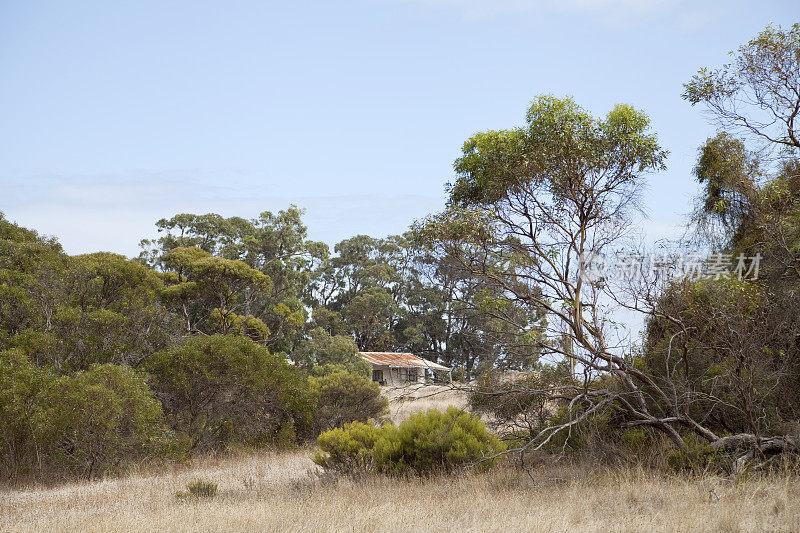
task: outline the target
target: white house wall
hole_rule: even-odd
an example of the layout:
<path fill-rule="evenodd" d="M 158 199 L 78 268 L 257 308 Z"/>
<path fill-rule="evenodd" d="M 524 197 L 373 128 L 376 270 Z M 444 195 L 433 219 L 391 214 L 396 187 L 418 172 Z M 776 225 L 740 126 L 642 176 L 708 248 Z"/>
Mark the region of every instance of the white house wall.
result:
<path fill-rule="evenodd" d="M 383 373 L 383 379 L 387 386 L 399 386 L 404 385 L 407 383 L 425 383 L 425 369 L 416 367 L 402 368 L 373 365 L 373 370 L 381 370 Z M 408 377 L 408 371 L 416 372 L 416 379 L 411 381 Z"/>

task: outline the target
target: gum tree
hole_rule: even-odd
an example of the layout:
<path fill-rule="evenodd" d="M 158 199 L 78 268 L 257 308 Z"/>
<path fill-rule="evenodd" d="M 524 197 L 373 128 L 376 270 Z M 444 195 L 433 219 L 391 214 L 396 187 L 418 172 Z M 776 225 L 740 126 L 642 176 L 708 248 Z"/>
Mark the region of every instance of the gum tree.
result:
<path fill-rule="evenodd" d="M 682 400 L 671 395 L 636 365 L 629 351 L 615 339 L 611 309 L 603 295 L 606 287 L 602 280 L 590 281 L 583 271 L 587 258 L 611 252 L 622 245 L 638 213 L 637 203 L 647 174 L 662 169 L 666 154 L 649 128 L 649 117 L 627 105 L 618 105 L 603 118 L 594 118 L 571 99 L 542 96 L 532 102 L 523 127 L 478 133 L 465 143 L 462 156 L 454 163 L 458 177 L 451 187 L 448 211 L 421 222 L 418 228 L 434 246 L 461 258 L 462 269 L 503 289 L 486 307 L 494 307 L 499 318 L 510 302 L 545 310 L 548 324 L 540 335 L 520 336 L 519 341 L 537 343 L 543 355 L 572 362 L 576 375 L 534 392 L 568 406 L 568 421 L 543 428 L 523 448 L 540 448 L 557 433 L 608 411 L 621 420 L 622 427 L 650 426 L 665 433 L 679 447 L 686 446 L 678 427 L 684 427 L 714 442 L 718 437 L 691 416 Z"/>

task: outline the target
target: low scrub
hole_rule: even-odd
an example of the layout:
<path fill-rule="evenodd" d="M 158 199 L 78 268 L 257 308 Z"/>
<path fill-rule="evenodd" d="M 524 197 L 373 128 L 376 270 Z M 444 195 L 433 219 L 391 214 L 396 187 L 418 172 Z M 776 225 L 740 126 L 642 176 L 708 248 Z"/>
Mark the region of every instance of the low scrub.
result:
<path fill-rule="evenodd" d="M 731 473 L 733 465 L 733 458 L 723 451 L 711 447 L 708 443 L 697 438 L 692 435 L 685 436 L 686 445 L 684 448 L 672 450 L 667 457 L 667 464 L 670 470 L 677 472 L 686 472 L 694 474 L 708 474 L 725 475 Z"/>
<path fill-rule="evenodd" d="M 479 418 L 452 407 L 443 412 L 433 409 L 413 415 L 398 426 L 389 424 L 379 428 L 372 423 L 350 423 L 341 428 L 330 430 L 320 435 L 318 441 L 322 451 L 314 456 L 314 461 L 327 470 L 347 474 L 374 472 L 393 475 L 409 473 L 424 475 L 450 472 L 469 465 L 479 465 L 485 468 L 494 464 L 492 457 L 504 450 L 504 445 L 497 437 L 489 432 Z"/>
<path fill-rule="evenodd" d="M 218 489 L 218 485 L 213 482 L 199 479 L 188 483 L 185 490 L 180 490 L 176 492 L 176 497 L 180 499 L 199 498 L 210 498 L 216 496 Z"/>

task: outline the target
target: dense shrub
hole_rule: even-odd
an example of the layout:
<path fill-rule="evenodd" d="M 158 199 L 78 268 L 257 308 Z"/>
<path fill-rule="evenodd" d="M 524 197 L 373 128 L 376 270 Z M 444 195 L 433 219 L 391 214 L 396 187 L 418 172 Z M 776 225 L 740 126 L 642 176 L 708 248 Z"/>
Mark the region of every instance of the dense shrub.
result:
<path fill-rule="evenodd" d="M 19 350 L 0 351 L 0 429 L 0 476 L 10 479 L 31 476 L 36 464 L 37 446 L 34 433 L 33 416 L 38 404 L 38 396 L 51 380 L 50 376 L 35 365 L 29 362 L 26 356 Z"/>
<path fill-rule="evenodd" d="M 371 421 L 367 423 L 359 422 L 346 423 L 342 428 L 335 428 L 322 433 L 317 439 L 322 451 L 316 453 L 313 457 L 314 462 L 327 470 L 342 474 L 355 475 L 362 474 L 374 470 L 375 464 L 372 452 L 376 442 L 387 428 L 378 427 Z"/>
<path fill-rule="evenodd" d="M 59 378 L 40 394 L 38 409 L 33 416 L 36 438 L 42 451 L 57 470 L 91 477 L 98 474 L 115 471 L 136 460 L 159 455 L 166 450 L 167 432 L 160 403 L 153 396 L 144 379 L 130 367 L 110 364 L 92 366 L 89 370 Z"/>
<path fill-rule="evenodd" d="M 0 352 L 0 476 L 12 482 L 36 479 L 77 476 L 89 477 L 119 471 L 134 462 L 147 458 L 161 457 L 169 450 L 170 443 L 160 404 L 154 397 L 142 376 L 128 366 L 108 364 L 92 366 L 89 370 L 58 377 L 31 363 L 20 350 Z"/>
<path fill-rule="evenodd" d="M 358 421 L 365 422 L 370 419 L 378 420 L 388 414 L 388 400 L 381 396 L 379 385 L 359 375 L 343 372 L 338 372 L 320 378 L 310 377 L 312 386 L 317 398 L 317 406 L 315 416 L 315 423 L 318 431 L 323 431 L 340 426 L 348 422 Z"/>
<path fill-rule="evenodd" d="M 314 456 L 316 463 L 331 471 L 348 472 L 370 470 L 392 474 L 411 472 L 422 475 L 451 472 L 468 464 L 479 464 L 484 467 L 492 466 L 493 460 L 483 460 L 504 450 L 504 446 L 499 439 L 488 431 L 480 419 L 451 406 L 445 413 L 434 409 L 413 415 L 396 427 L 391 424 L 378 428 L 371 424 L 355 423 L 323 433 L 317 440 L 323 452 Z"/>
<path fill-rule="evenodd" d="M 176 316 L 171 315 L 160 302 L 159 293 L 164 284 L 157 273 L 138 263 L 116 254 L 100 253 L 67 257 L 56 243 L 41 238 L 32 233 L 5 222 L 0 214 L 0 350 L 18 348 L 35 364 L 46 365 L 63 374 L 87 369 L 94 363 L 126 364 L 136 367 L 151 353 L 170 345 L 180 326 Z"/>
<path fill-rule="evenodd" d="M 686 447 L 672 450 L 667 457 L 667 463 L 670 469 L 676 472 L 686 472 L 697 474 L 713 473 L 718 474 L 729 474 L 733 463 L 732 458 L 725 452 L 711 447 L 708 442 L 702 440 L 693 435 L 688 434 L 684 436 Z"/>
<path fill-rule="evenodd" d="M 168 419 L 175 429 L 190 439 L 192 448 L 223 448 L 233 444 L 261 445 L 269 443 L 286 444 L 296 442 L 297 436 L 306 434 L 311 426 L 315 403 L 307 377 L 302 372 L 246 337 L 215 335 L 191 338 L 182 345 L 155 353 L 148 361 L 147 368 L 151 375 L 154 389 L 163 403 Z"/>
<path fill-rule="evenodd" d="M 479 417 L 471 415 L 454 407 L 449 407 L 445 413 L 434 409 L 412 415 L 397 427 L 387 425 L 381 439 L 374 445 L 373 452 L 378 468 L 388 472 L 400 473 L 409 469 L 420 474 L 427 474 L 439 472 L 448 472 L 467 464 L 476 462 L 502 451 L 504 447 L 500 440 L 488 431 Z"/>

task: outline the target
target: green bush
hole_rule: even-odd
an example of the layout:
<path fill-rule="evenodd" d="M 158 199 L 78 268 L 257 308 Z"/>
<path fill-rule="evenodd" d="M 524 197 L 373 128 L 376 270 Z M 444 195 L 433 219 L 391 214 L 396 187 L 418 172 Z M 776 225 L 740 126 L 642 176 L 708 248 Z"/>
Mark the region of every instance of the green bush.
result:
<path fill-rule="evenodd" d="M 226 335 L 192 337 L 182 345 L 152 354 L 147 364 L 156 393 L 163 403 L 169 421 L 176 430 L 190 439 L 192 448 L 211 449 L 222 449 L 232 445 L 290 444 L 296 442 L 297 438 L 308 433 L 313 421 L 315 402 L 306 374 L 248 338 Z"/>
<path fill-rule="evenodd" d="M 343 372 L 338 372 L 319 378 L 311 377 L 310 380 L 317 399 L 317 406 L 315 416 L 315 422 L 318 432 L 341 426 L 345 423 L 356 421 L 365 422 L 370 419 L 378 420 L 388 414 L 388 400 L 381 396 L 379 385 L 359 375 Z"/>
<path fill-rule="evenodd" d="M 19 350 L 0 351 L 0 429 L 0 478 L 13 479 L 28 477 L 34 474 L 38 446 L 35 437 L 33 416 L 37 408 L 39 394 L 46 389 L 52 380 L 51 376 L 29 361 L 27 357 Z"/>
<path fill-rule="evenodd" d="M 313 461 L 327 470 L 343 474 L 355 475 L 373 471 L 375 464 L 372 453 L 375 444 L 386 429 L 375 426 L 373 422 L 353 422 L 346 424 L 342 427 L 329 430 L 321 434 L 317 440 L 322 451 L 316 453 L 313 457 Z"/>
<path fill-rule="evenodd" d="M 421 475 L 447 473 L 471 464 L 478 464 L 485 468 L 491 466 L 494 461 L 484 459 L 505 450 L 504 445 L 496 436 L 488 432 L 480 419 L 451 406 L 445 413 L 434 409 L 413 415 L 396 427 L 390 424 L 379 428 L 371 424 L 353 423 L 339 429 L 328 430 L 317 438 L 322 451 L 314 456 L 315 462 L 329 470 L 337 472 L 356 472 L 368 470 L 390 474 L 400 474 L 411 472 Z"/>
<path fill-rule="evenodd" d="M 696 438 L 692 435 L 685 435 L 686 447 L 671 451 L 667 458 L 667 463 L 670 469 L 676 472 L 687 472 L 695 474 L 711 473 L 720 474 L 728 474 L 732 463 L 730 457 L 724 452 L 713 448 L 706 442 Z"/>
<path fill-rule="evenodd" d="M 164 423 L 161 405 L 153 396 L 143 377 L 127 366 L 105 364 L 92 366 L 89 370 L 58 378 L 47 389 L 42 391 L 37 401 L 39 407 L 33 415 L 35 438 L 46 460 L 57 470 L 89 477 L 115 471 L 137 460 L 160 455 L 166 451 L 168 432 Z"/>
<path fill-rule="evenodd" d="M 419 474 L 428 474 L 440 472 L 449 472 L 468 464 L 476 462 L 505 450 L 502 442 L 494 435 L 489 432 L 479 417 L 473 416 L 454 407 L 450 407 L 444 412 L 434 409 L 412 415 L 397 427 L 387 426 L 380 440 L 376 443 L 373 452 L 378 468 L 387 472 L 401 473 L 409 469 Z M 488 465 L 492 462 L 488 461 L 482 464 Z"/>
<path fill-rule="evenodd" d="M 161 458 L 166 454 L 171 443 L 160 404 L 154 397 L 142 376 L 126 365 L 103 364 L 75 374 L 58 377 L 31 363 L 20 350 L 10 350 L 0 354 L 0 476 L 13 482 L 38 479 L 78 476 L 90 477 L 120 471 L 132 463 L 148 458 Z"/>

